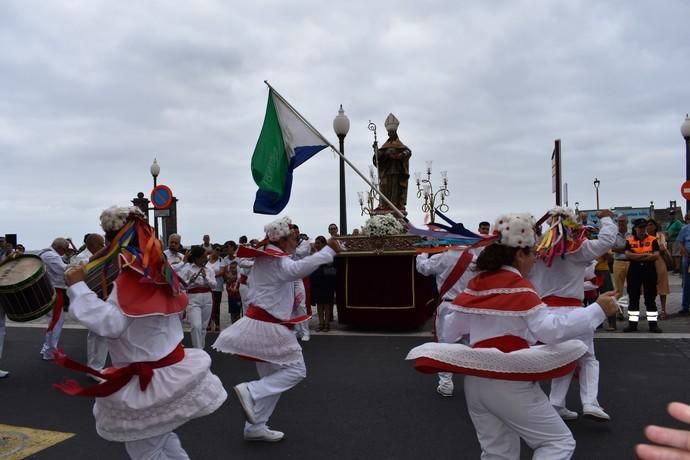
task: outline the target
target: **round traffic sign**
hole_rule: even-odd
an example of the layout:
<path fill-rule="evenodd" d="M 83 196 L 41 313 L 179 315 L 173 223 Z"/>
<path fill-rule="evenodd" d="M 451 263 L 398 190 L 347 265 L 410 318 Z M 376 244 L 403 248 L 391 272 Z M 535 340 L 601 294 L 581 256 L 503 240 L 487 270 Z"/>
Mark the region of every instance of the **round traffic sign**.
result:
<path fill-rule="evenodd" d="M 684 182 L 681 187 L 681 194 L 686 200 L 690 200 L 690 180 L 689 180 L 685 182 Z"/>
<path fill-rule="evenodd" d="M 164 185 L 158 185 L 151 191 L 150 199 L 155 209 L 165 209 L 169 207 L 173 199 L 173 195 L 172 190 L 168 187 Z"/>

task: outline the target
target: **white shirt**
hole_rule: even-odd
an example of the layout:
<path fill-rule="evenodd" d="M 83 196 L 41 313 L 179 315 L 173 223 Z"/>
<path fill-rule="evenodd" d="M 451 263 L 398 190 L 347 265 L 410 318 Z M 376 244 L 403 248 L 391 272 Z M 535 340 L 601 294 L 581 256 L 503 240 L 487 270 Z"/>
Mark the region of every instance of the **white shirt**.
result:
<path fill-rule="evenodd" d="M 186 264 L 179 270 L 178 274 L 183 281 L 187 284 L 187 289 L 198 288 L 214 288 L 216 284 L 215 272 L 207 267 L 200 267 L 194 264 Z"/>
<path fill-rule="evenodd" d="M 425 276 L 435 275 L 438 289 L 440 290 L 443 284 L 452 272 L 461 256 L 465 250 L 449 250 L 428 258 L 426 254 L 419 254 L 416 259 L 416 268 L 419 273 Z M 457 282 L 444 294 L 444 298 L 455 298 L 466 287 L 468 282 L 477 274 L 474 270 L 478 255 L 482 249 L 472 249 L 471 252 L 473 256 L 472 261 Z"/>
<path fill-rule="evenodd" d="M 46 267 L 48 279 L 53 287 L 56 288 L 66 289 L 66 286 L 64 278 L 64 274 L 67 266 L 61 256 L 51 247 L 40 252 L 39 255 Z"/>
<path fill-rule="evenodd" d="M 592 332 L 607 316 L 596 302 L 587 307 L 575 309 L 565 315 L 554 312 L 545 306 L 536 307 L 526 314 L 522 316 L 491 314 L 480 314 L 460 312 L 463 316 L 463 321 L 456 322 L 458 330 L 452 332 L 460 335 L 469 334 L 469 340 L 471 345 L 484 340 L 507 335 L 511 335 L 524 338 L 531 346 L 538 341 L 545 344 L 559 343 Z M 520 274 L 518 270 L 513 267 L 505 266 L 501 268 Z M 582 292 L 582 278 L 579 278 L 579 288 Z M 456 308 L 451 305 L 451 309 Z"/>
<path fill-rule="evenodd" d="M 537 261 L 529 274 L 529 278 L 541 298 L 552 295 L 583 300 L 584 295 L 583 282 L 585 271 L 593 260 L 608 252 L 615 242 L 617 231 L 617 226 L 609 216 L 601 219 L 601 228 L 597 239 L 584 241 L 576 251 L 565 255 L 564 260 L 558 255 L 554 257 L 552 267 L 547 267 L 545 262 L 541 259 Z"/>
<path fill-rule="evenodd" d="M 185 265 L 184 258 L 184 254 L 178 252 L 174 252 L 167 248 L 164 252 L 168 262 L 175 272 L 179 272 L 179 270 Z"/>
<path fill-rule="evenodd" d="M 318 252 L 299 260 L 294 260 L 288 256 L 278 257 L 264 256 L 255 258 L 251 275 L 248 280 L 249 289 L 248 296 L 249 303 L 260 307 L 278 319 L 287 320 L 291 318 L 295 296 L 294 282 L 307 276 L 323 264 L 332 262 L 335 252 L 328 246 Z M 268 248 L 273 250 L 280 251 L 279 247 L 269 244 Z"/>
<path fill-rule="evenodd" d="M 81 264 L 79 263 L 88 264 L 89 260 L 92 256 L 93 254 L 86 248 L 81 252 L 72 257 L 71 262 L 71 263 L 76 264 Z"/>
<path fill-rule="evenodd" d="M 224 281 L 222 276 L 216 276 L 215 273 L 219 272 L 223 265 L 221 259 L 219 259 L 215 262 L 212 262 L 209 260 L 206 265 L 207 270 L 214 274 L 216 284 L 212 288 L 213 291 L 221 292 L 223 288 Z"/>
<path fill-rule="evenodd" d="M 135 318 L 126 316 L 121 310 L 117 301 L 117 289 L 116 284 L 106 302 L 98 298 L 83 281 L 71 286 L 68 290 L 68 295 L 70 299 L 70 312 L 83 325 L 98 335 L 108 339 L 108 348 L 114 367 L 123 367 L 134 362 L 156 361 L 168 355 L 183 339 L 182 324 L 178 315 L 172 315 L 166 316 L 158 315 Z"/>

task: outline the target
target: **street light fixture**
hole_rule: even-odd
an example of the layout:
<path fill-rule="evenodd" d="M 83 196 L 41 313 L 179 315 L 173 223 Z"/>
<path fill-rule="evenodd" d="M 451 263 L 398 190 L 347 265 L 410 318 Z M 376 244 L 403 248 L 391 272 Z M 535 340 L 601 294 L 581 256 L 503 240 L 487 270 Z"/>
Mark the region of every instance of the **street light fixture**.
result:
<path fill-rule="evenodd" d="M 595 178 L 593 183 L 595 188 L 596 194 L 596 209 L 598 210 L 600 209 L 599 198 L 599 188 L 601 181 L 597 178 Z"/>
<path fill-rule="evenodd" d="M 575 210 L 576 216 L 579 212 L 579 202 L 576 201 L 575 204 Z"/>
<path fill-rule="evenodd" d="M 153 182 L 154 190 L 157 185 L 157 178 L 160 173 L 160 167 L 155 157 L 154 160 L 150 168 L 150 172 L 153 178 Z M 155 207 L 154 210 L 154 217 L 153 215 L 154 223 L 154 228 L 156 239 L 160 238 L 159 237 L 158 228 L 158 219 L 155 213 Z"/>
<path fill-rule="evenodd" d="M 680 128 L 681 133 L 685 141 L 686 147 L 686 181 L 690 180 L 690 117 L 686 113 L 686 118 Z M 690 201 L 686 200 L 686 214 L 690 213 Z"/>
<path fill-rule="evenodd" d="M 346 208 L 345 189 L 345 172 L 344 159 L 341 155 L 339 165 L 339 181 L 340 191 L 339 195 L 340 201 L 340 229 L 342 234 L 345 235 L 348 233 L 347 228 Z M 350 128 L 350 123 L 349 119 L 345 114 L 341 103 L 337 116 L 333 119 L 333 129 L 339 140 L 340 153 L 344 155 L 344 140 Z"/>

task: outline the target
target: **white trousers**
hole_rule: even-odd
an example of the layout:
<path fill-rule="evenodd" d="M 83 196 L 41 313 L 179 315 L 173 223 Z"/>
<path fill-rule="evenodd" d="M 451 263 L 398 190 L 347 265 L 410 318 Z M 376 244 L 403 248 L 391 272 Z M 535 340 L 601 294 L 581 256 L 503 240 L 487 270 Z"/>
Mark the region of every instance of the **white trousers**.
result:
<path fill-rule="evenodd" d="M 95 332 L 89 331 L 87 335 L 87 365 L 93 369 L 97 370 L 101 370 L 105 367 L 108 351 L 107 339 L 94 333 Z"/>
<path fill-rule="evenodd" d="M 187 318 L 190 324 L 190 332 L 193 348 L 203 349 L 205 346 L 205 341 L 207 326 L 211 316 L 212 310 L 212 297 L 210 292 L 206 293 L 188 294 L 189 302 L 186 312 Z"/>
<path fill-rule="evenodd" d="M 310 337 L 309 321 L 308 320 L 294 325 L 294 330 L 295 334 L 299 337 Z M 307 314 L 306 305 L 302 303 L 295 311 L 296 315 L 298 316 Z"/>
<path fill-rule="evenodd" d="M 577 368 L 579 372 L 580 399 L 582 404 L 590 404 L 598 406 L 599 363 L 595 355 L 593 339 L 594 332 L 577 337 L 577 339 L 585 343 L 589 350 L 577 362 Z M 566 398 L 574 373 L 574 371 L 566 375 L 552 380 L 551 385 L 551 389 L 549 398 L 552 405 L 556 407 L 561 408 L 566 406 Z"/>
<path fill-rule="evenodd" d="M 539 385 L 535 382 L 510 381 L 467 376 L 463 384 L 469 413 L 477 433 L 478 439 L 482 449 L 481 460 L 516 460 L 520 458 L 520 437 L 534 450 L 532 458 L 536 460 L 551 460 L 570 459 L 575 449 L 575 441 L 570 431 L 552 406 Z"/>
<path fill-rule="evenodd" d="M 43 344 L 40 353 L 47 359 L 52 359 L 54 354 L 57 350 L 58 343 L 65 317 L 68 313 L 62 311 L 58 320 L 52 331 L 46 332 Z M 48 325 L 52 320 L 52 310 L 46 316 L 48 319 Z"/>
<path fill-rule="evenodd" d="M 188 460 L 190 458 L 182 447 L 179 439 L 173 431 L 165 434 L 136 441 L 125 442 L 125 447 L 127 452 L 132 460 Z"/>
<path fill-rule="evenodd" d="M 254 402 L 254 412 L 257 422 L 255 425 L 245 421 L 244 434 L 250 434 L 263 431 L 267 428 L 267 423 L 274 410 L 277 403 L 282 393 L 293 387 L 306 377 L 306 366 L 304 360 L 299 361 L 285 365 L 261 362 L 256 363 L 257 372 L 261 378 L 248 383 L 248 390 Z"/>
<path fill-rule="evenodd" d="M 439 343 L 455 343 L 459 342 L 468 345 L 469 343 L 469 337 L 467 334 L 467 319 L 463 320 L 464 315 L 450 308 L 450 302 L 443 301 L 438 306 L 435 326 L 437 339 Z M 453 373 L 438 372 L 439 382 L 439 386 L 446 386 L 453 385 Z"/>
<path fill-rule="evenodd" d="M 248 299 L 247 297 L 249 289 L 247 284 L 240 284 L 239 287 L 239 291 L 241 299 L 243 315 L 246 315 L 247 309 L 249 305 Z"/>

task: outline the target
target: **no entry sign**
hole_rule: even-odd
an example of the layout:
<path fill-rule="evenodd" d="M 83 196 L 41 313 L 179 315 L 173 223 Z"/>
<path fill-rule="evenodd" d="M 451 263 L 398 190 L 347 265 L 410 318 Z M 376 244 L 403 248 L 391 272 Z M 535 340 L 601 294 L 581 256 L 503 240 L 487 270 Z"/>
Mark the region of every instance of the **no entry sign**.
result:
<path fill-rule="evenodd" d="M 690 180 L 684 182 L 681 187 L 681 192 L 682 196 L 687 200 L 690 200 Z"/>
<path fill-rule="evenodd" d="M 165 209 L 169 207 L 172 202 L 173 194 L 170 188 L 164 185 L 158 185 L 151 191 L 150 199 L 155 209 Z"/>

